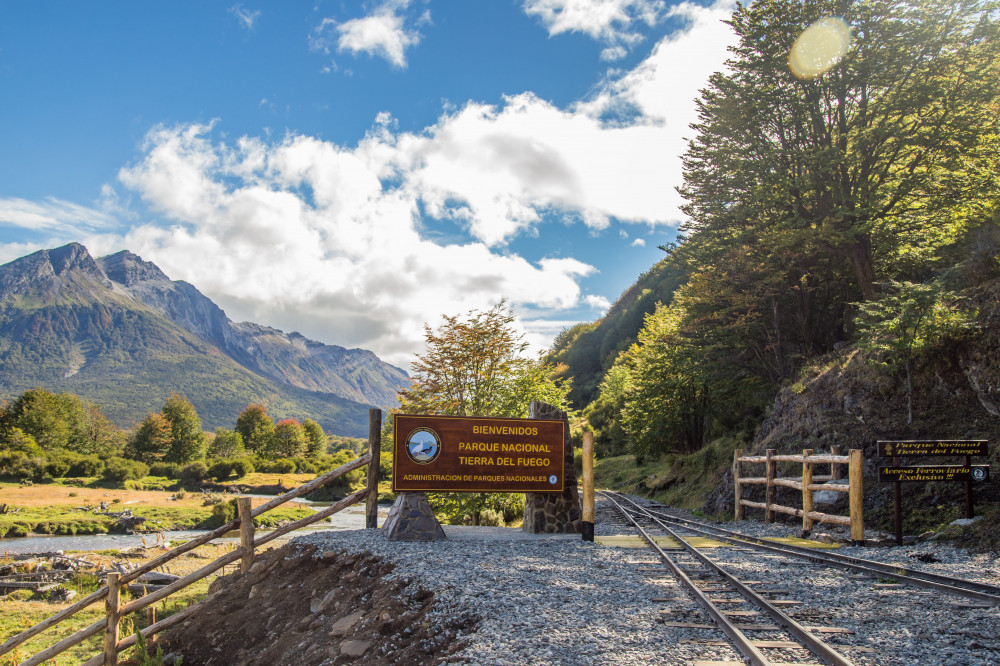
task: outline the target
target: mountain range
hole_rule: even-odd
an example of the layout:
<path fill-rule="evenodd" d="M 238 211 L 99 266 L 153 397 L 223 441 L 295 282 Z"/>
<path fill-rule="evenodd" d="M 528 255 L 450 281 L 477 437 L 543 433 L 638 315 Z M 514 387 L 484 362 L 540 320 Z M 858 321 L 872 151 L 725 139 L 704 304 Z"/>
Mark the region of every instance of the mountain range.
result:
<path fill-rule="evenodd" d="M 183 394 L 196 406 L 205 428 L 232 427 L 239 412 L 250 403 L 263 403 L 273 418 L 311 418 L 335 435 L 366 436 L 369 406 L 392 407 L 398 405 L 396 391 L 411 385 L 406 371 L 382 361 L 371 351 L 329 345 L 251 322 L 232 322 L 223 310 L 189 283 L 171 280 L 155 265 L 126 250 L 95 260 L 84 246 L 74 243 L 56 249 L 39 251 L 0 266 L 0 397 L 11 398 L 32 387 L 71 392 L 100 405 L 106 416 L 126 428 L 161 406 L 173 391 Z"/>

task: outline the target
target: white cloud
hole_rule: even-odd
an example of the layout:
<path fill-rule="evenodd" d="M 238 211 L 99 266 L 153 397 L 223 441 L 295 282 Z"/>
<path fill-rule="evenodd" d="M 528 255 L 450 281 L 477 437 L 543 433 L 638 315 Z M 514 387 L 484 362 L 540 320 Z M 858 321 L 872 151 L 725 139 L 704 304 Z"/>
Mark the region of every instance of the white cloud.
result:
<path fill-rule="evenodd" d="M 362 53 L 383 58 L 398 68 L 406 68 L 406 49 L 419 44 L 422 35 L 411 26 L 407 26 L 408 18 L 406 12 L 410 0 L 386 0 L 369 15 L 341 22 L 326 17 L 315 29 L 310 39 L 311 49 L 329 54 L 334 47 L 339 53 L 348 52 L 354 55 Z M 422 24 L 430 22 L 429 11 L 425 11 L 414 23 Z"/>
<path fill-rule="evenodd" d="M 171 277 L 192 282 L 238 319 L 250 319 L 326 341 L 372 349 L 392 362 L 405 363 L 423 346 L 423 323 L 489 305 L 505 297 L 513 304 L 533 345 L 544 346 L 551 340 L 552 317 L 583 304 L 604 310 L 607 298 L 581 294 L 580 278 L 594 272 L 591 266 L 571 258 L 526 259 L 506 250 L 504 243 L 555 216 L 600 230 L 615 221 L 655 226 L 680 222 L 681 156 L 696 113 L 694 102 L 709 73 L 721 68 L 732 34 L 721 21 L 729 16 L 732 5 L 724 1 L 709 8 L 685 3 L 670 10 L 687 27 L 660 41 L 640 66 L 609 81 L 589 99 L 563 109 L 527 92 L 507 98 L 500 106 L 471 102 L 447 109 L 437 122 L 419 133 L 401 132 L 390 114 L 380 113 L 368 135 L 353 148 L 297 134 L 276 140 L 248 137 L 226 143 L 216 138 L 214 124 L 154 127 L 148 134 L 139 160 L 120 172 L 121 185 L 160 215 L 160 221 L 136 226 L 123 237 L 114 236 L 115 214 L 53 200 L 40 203 L 0 198 L 0 221 L 80 241 L 80 228 L 90 235 L 84 242 L 96 254 L 127 248 L 159 264 Z M 431 240 L 435 218 L 455 220 L 468 231 L 468 239 L 449 243 Z"/>
<path fill-rule="evenodd" d="M 371 348 L 394 362 L 404 363 L 421 344 L 423 323 L 508 298 L 515 306 L 560 309 L 576 306 L 580 297 L 579 278 L 593 272 L 593 267 L 571 258 L 544 258 L 534 264 L 518 256 L 495 254 L 484 243 L 436 244 L 420 236 L 417 200 L 409 187 L 386 188 L 381 184 L 385 156 L 394 150 L 388 130 L 376 131 L 352 151 L 311 137 L 291 136 L 272 144 L 246 137 L 233 146 L 210 141 L 210 126 L 197 125 L 173 128 L 157 127 L 148 135 L 144 159 L 121 172 L 121 181 L 174 223 L 169 229 L 147 224 L 133 229 L 123 240 L 124 245 L 161 266 L 172 278 L 190 281 L 225 306 L 232 316 L 267 322 L 314 337 Z"/>
<path fill-rule="evenodd" d="M 627 54 L 626 46 L 631 46 L 643 40 L 643 36 L 635 29 L 642 24 L 654 26 L 662 15 L 665 4 L 662 0 L 524 0 L 524 13 L 539 19 L 551 37 L 566 32 L 578 32 L 613 45 L 602 52 L 601 59 L 607 61 L 619 60 Z"/>
<path fill-rule="evenodd" d="M 603 61 L 611 62 L 619 60 L 627 56 L 628 52 L 622 45 L 617 45 L 603 49 L 600 55 L 600 59 Z"/>
<path fill-rule="evenodd" d="M 600 295 L 588 294 L 583 299 L 586 304 L 595 309 L 605 311 L 610 308 L 611 304 L 609 300 L 605 297 Z"/>
<path fill-rule="evenodd" d="M 631 246 L 634 247 L 644 247 L 646 244 L 645 240 L 641 238 L 637 238 L 632 241 Z"/>
<path fill-rule="evenodd" d="M 237 19 L 242 27 L 249 31 L 253 30 L 256 22 L 261 14 L 260 10 L 251 11 L 244 8 L 241 2 L 228 9 Z"/>
<path fill-rule="evenodd" d="M 709 8 L 686 3 L 669 11 L 688 25 L 660 42 L 637 68 L 610 82 L 590 99 L 563 110 L 529 93 L 509 96 L 501 107 L 472 102 L 442 118 L 420 135 L 405 134 L 397 136 L 389 163 L 423 201 L 431 215 L 461 221 L 475 238 L 493 247 L 536 226 L 547 212 L 579 219 L 594 230 L 606 227 L 611 219 L 655 225 L 675 225 L 684 218 L 679 208 L 683 202 L 674 188 L 682 182 L 682 161 L 691 124 L 697 120 L 695 100 L 710 74 L 722 68 L 733 33 L 722 21 L 731 15 L 732 4 L 724 0 Z M 621 116 L 625 108 L 629 119 L 609 124 L 607 117 Z"/>
<path fill-rule="evenodd" d="M 116 217 L 99 210 L 50 197 L 41 202 L 17 198 L 0 198 L 0 226 L 6 225 L 18 227 L 34 231 L 42 231 L 58 233 L 66 233 L 113 228 L 118 224 Z"/>

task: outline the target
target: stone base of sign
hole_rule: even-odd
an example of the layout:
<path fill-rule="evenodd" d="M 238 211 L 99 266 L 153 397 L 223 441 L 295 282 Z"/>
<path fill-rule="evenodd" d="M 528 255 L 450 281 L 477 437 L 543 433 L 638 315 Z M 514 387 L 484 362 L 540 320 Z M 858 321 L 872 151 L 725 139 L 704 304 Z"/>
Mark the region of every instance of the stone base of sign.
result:
<path fill-rule="evenodd" d="M 433 541 L 442 540 L 447 538 L 430 505 L 426 495 L 422 493 L 407 492 L 398 494 L 381 529 L 387 539 L 398 541 Z"/>
<path fill-rule="evenodd" d="M 573 449 L 570 439 L 568 421 L 566 413 L 549 404 L 533 400 L 529 408 L 529 418 L 562 420 L 567 422 L 564 430 L 565 460 L 565 490 L 559 493 L 526 493 L 523 531 L 531 533 L 566 534 L 577 534 L 582 532 L 582 514 L 576 477 L 573 471 Z"/>

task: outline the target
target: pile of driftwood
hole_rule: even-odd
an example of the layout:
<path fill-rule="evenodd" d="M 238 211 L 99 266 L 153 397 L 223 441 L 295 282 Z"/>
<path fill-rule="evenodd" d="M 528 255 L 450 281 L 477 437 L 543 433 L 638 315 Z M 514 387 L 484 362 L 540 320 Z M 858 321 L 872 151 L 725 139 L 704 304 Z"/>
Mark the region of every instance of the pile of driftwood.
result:
<path fill-rule="evenodd" d="M 127 509 L 119 512 L 110 512 L 102 510 L 93 512 L 99 515 L 103 515 L 115 518 L 117 522 L 111 529 L 116 532 L 120 531 L 129 534 L 133 534 L 136 528 L 142 525 L 147 519 L 144 517 L 133 515 L 131 509 Z M 104 503 L 102 502 L 101 510 L 104 508 Z"/>
<path fill-rule="evenodd" d="M 26 589 L 39 594 L 45 593 L 47 598 L 54 601 L 66 601 L 72 599 L 77 592 L 64 586 L 81 573 L 98 573 L 99 569 L 98 565 L 83 558 L 68 557 L 58 553 L 51 554 L 38 554 L 19 558 L 13 563 L 0 566 L 0 594 L 7 594 L 14 590 Z"/>
<path fill-rule="evenodd" d="M 133 567 L 126 563 L 114 562 L 110 568 L 103 567 L 82 557 L 68 557 L 58 552 L 15 557 L 15 562 L 0 565 L 0 595 L 7 594 L 15 590 L 26 589 L 43 596 L 50 601 L 59 602 L 69 601 L 77 595 L 76 591 L 66 586 L 82 573 L 93 575 L 97 580 L 103 580 L 110 572 L 128 573 Z M 133 583 L 128 585 L 128 590 L 138 597 L 157 590 L 179 579 L 177 575 L 155 572 L 150 572 L 141 576 Z"/>

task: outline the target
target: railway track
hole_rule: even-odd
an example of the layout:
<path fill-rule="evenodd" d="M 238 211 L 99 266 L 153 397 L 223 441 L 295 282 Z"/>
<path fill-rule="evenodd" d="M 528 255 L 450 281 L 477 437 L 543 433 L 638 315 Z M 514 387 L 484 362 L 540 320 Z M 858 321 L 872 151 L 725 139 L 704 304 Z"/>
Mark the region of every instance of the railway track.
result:
<path fill-rule="evenodd" d="M 1000 606 L 1000 587 L 914 568 L 887 564 L 876 561 L 776 542 L 768 539 L 749 536 L 713 525 L 672 515 L 656 507 L 643 507 L 626 497 L 615 493 L 614 498 L 630 506 L 635 510 L 642 510 L 670 525 L 682 527 L 690 533 L 711 538 L 741 547 L 753 548 L 763 551 L 874 576 L 891 578 L 901 584 L 925 588 L 953 595 Z M 612 496 L 608 493 L 603 493 L 607 498 Z"/>
<path fill-rule="evenodd" d="M 716 627 L 724 633 L 744 662 L 696 661 L 705 666 L 718 666 L 725 663 L 778 664 L 856 664 L 851 655 L 860 654 L 859 661 L 871 663 L 870 649 L 843 644 L 847 630 L 837 627 L 815 626 L 815 622 L 797 620 L 784 610 L 797 606 L 798 600 L 773 598 L 788 593 L 784 590 L 761 588 L 762 581 L 741 580 L 727 569 L 726 562 L 731 553 L 761 552 L 760 558 L 782 558 L 781 563 L 805 563 L 848 570 L 868 577 L 922 587 L 982 602 L 987 606 L 1000 604 L 1000 588 L 993 586 L 916 569 L 893 566 L 874 561 L 817 551 L 744 535 L 714 526 L 668 514 L 659 507 L 654 508 L 643 506 L 622 495 L 606 492 L 601 494 L 636 531 L 712 622 L 664 622 L 669 626 L 690 629 L 708 629 Z M 687 543 L 693 537 L 708 537 L 718 544 L 711 556 Z M 670 546 L 663 545 L 666 538 L 670 540 Z"/>

